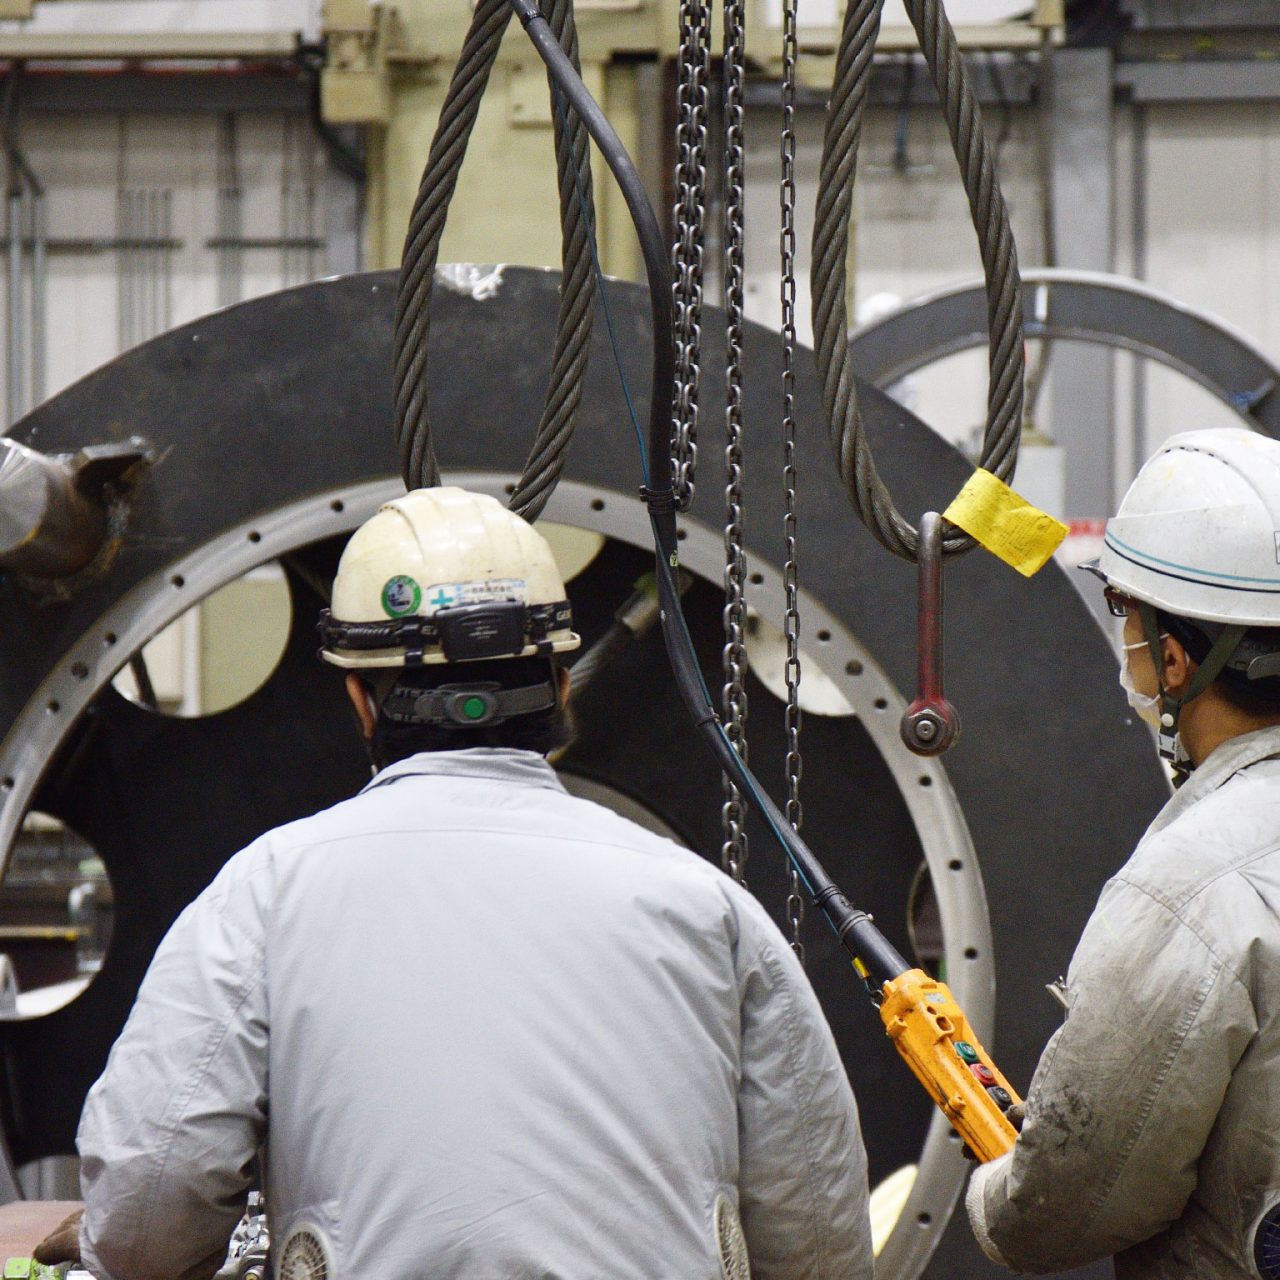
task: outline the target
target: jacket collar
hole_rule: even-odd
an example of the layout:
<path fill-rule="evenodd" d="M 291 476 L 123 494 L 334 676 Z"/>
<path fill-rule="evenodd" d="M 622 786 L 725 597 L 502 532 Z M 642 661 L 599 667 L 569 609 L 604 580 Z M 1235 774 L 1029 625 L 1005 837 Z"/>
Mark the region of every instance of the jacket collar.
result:
<path fill-rule="evenodd" d="M 1149 829 L 1150 835 L 1170 824 L 1194 804 L 1219 788 L 1238 772 L 1263 760 L 1280 756 L 1280 726 L 1270 726 L 1235 737 L 1221 744 L 1191 774 L 1188 780 L 1174 795 L 1161 811 Z"/>
<path fill-rule="evenodd" d="M 563 785 L 546 759 L 534 752 L 503 748 L 474 748 L 463 750 L 419 753 L 395 763 L 380 771 L 362 791 L 392 783 L 406 777 L 437 777 L 484 780 L 520 786 L 531 786 L 564 791 Z"/>

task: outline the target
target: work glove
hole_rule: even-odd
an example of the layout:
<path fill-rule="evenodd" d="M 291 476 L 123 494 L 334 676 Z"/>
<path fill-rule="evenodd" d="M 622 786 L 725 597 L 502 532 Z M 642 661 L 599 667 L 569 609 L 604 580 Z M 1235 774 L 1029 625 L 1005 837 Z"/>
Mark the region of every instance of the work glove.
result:
<path fill-rule="evenodd" d="M 33 1255 L 36 1261 L 46 1265 L 70 1262 L 81 1263 L 80 1246 L 80 1228 L 84 1210 L 80 1208 L 66 1218 L 42 1241 L 36 1246 Z"/>

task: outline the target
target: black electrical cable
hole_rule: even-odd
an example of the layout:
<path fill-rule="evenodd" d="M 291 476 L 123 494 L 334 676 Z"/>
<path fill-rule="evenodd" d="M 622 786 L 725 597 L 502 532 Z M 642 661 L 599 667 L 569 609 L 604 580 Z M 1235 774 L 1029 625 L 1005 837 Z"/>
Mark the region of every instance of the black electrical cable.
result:
<path fill-rule="evenodd" d="M 672 455 L 671 419 L 674 363 L 674 328 L 667 252 L 659 224 L 631 158 L 552 33 L 535 0 L 509 0 L 549 72 L 590 133 L 618 182 L 639 238 L 650 298 L 654 341 L 649 426 L 649 469 L 644 493 L 655 541 L 655 565 L 664 638 L 678 687 L 698 729 L 720 765 L 768 825 L 842 943 L 877 987 L 912 968 L 873 924 L 870 916 L 852 906 L 802 839 L 793 830 L 730 743 L 710 701 L 682 611 L 677 580 L 679 562 L 671 461 Z"/>

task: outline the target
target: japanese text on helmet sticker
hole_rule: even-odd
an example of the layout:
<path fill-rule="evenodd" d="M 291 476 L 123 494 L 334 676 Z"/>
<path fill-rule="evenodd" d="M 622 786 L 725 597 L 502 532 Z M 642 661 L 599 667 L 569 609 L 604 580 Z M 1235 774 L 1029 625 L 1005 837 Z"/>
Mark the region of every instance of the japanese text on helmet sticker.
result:
<path fill-rule="evenodd" d="M 456 583 L 442 583 L 430 585 L 425 594 L 425 613 L 429 616 L 440 610 L 462 606 L 511 601 L 526 603 L 528 596 L 526 581 L 522 579 L 508 578 Z"/>

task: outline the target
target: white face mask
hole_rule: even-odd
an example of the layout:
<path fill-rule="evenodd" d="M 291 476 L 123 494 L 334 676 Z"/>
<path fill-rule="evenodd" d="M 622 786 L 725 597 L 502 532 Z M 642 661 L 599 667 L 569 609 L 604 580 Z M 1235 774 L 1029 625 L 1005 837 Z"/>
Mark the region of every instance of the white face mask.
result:
<path fill-rule="evenodd" d="M 1127 656 L 1128 651 L 1147 647 L 1147 642 L 1143 640 L 1132 644 L 1122 645 L 1119 678 L 1119 682 L 1127 697 L 1129 704 L 1142 720 L 1154 728 L 1160 728 L 1160 695 L 1145 695 L 1138 691 L 1133 681 Z"/>

